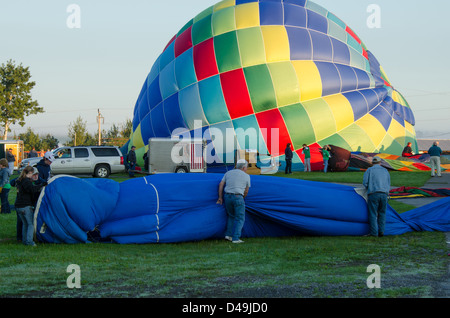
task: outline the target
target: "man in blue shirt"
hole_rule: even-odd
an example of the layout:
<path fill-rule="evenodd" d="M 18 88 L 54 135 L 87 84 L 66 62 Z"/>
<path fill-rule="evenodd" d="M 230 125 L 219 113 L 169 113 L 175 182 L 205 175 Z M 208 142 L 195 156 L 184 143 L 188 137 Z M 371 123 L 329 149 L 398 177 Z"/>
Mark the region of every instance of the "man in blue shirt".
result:
<path fill-rule="evenodd" d="M 386 211 L 390 189 L 390 175 L 386 168 L 381 166 L 381 159 L 378 157 L 374 157 L 372 161 L 373 165 L 364 173 L 363 180 L 363 185 L 367 188 L 368 200 L 369 224 L 370 236 L 377 236 L 381 237 L 384 236 L 386 216 Z"/>
<path fill-rule="evenodd" d="M 440 157 L 442 153 L 442 152 L 441 148 L 437 145 L 439 145 L 439 141 L 435 141 L 432 147 L 427 151 L 430 156 L 431 172 L 431 176 L 434 177 L 435 175 L 435 170 L 437 170 L 437 176 L 441 178 L 441 168 Z"/>

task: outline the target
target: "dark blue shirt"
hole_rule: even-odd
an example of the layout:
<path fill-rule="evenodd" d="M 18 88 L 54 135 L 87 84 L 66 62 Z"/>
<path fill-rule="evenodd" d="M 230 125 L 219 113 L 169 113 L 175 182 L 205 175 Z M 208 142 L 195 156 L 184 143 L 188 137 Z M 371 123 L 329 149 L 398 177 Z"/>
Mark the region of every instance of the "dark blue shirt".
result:
<path fill-rule="evenodd" d="M 45 163 L 45 159 L 42 159 L 37 163 L 36 168 L 38 169 L 39 173 L 39 177 L 37 181 L 34 183 L 39 184 L 41 184 L 47 182 L 50 178 L 50 173 L 51 169 L 50 165 L 49 165 Z"/>
<path fill-rule="evenodd" d="M 293 153 L 291 149 L 289 148 L 291 147 L 286 147 L 285 152 L 285 159 L 291 160 L 293 157 Z"/>
<path fill-rule="evenodd" d="M 442 152 L 441 148 L 435 145 L 434 145 L 428 150 L 428 154 L 431 156 L 440 156 Z"/>

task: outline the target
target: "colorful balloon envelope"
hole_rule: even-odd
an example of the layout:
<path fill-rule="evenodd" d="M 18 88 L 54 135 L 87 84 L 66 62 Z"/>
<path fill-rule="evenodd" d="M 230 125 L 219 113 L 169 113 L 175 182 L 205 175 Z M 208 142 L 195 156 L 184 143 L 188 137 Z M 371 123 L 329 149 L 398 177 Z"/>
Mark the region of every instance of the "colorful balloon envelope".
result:
<path fill-rule="evenodd" d="M 294 153 L 294 163 L 301 164 L 304 159 L 301 147 L 306 143 L 312 150 L 312 161 L 322 161 L 317 149 L 327 144 L 344 148 L 350 151 L 377 152 L 400 154 L 407 142 L 412 142 L 414 152 L 418 151 L 414 128 L 415 120 L 412 110 L 401 94 L 394 89 L 377 60 L 352 29 L 332 13 L 311 1 L 301 0 L 226 0 L 206 9 L 191 20 L 172 38 L 154 64 L 144 84 L 134 109 L 133 130 L 129 144 L 135 146 L 143 152 L 147 149 L 149 137 L 170 137 L 183 131 L 209 140 L 209 153 L 217 163 L 229 162 L 234 149 L 257 149 L 260 154 L 267 154 L 284 160 L 284 150 L 289 142 Z"/>

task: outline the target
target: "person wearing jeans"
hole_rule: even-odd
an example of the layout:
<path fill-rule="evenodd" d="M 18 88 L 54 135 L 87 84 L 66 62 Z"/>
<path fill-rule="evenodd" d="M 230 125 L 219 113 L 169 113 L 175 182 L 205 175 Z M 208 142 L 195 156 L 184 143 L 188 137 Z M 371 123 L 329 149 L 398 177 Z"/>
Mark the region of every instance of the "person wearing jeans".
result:
<path fill-rule="evenodd" d="M 371 236 L 376 236 L 381 237 L 384 235 L 385 227 L 387 203 L 390 190 L 390 175 L 387 169 L 381 166 L 381 159 L 378 157 L 374 157 L 372 161 L 373 165 L 364 173 L 363 180 L 363 186 L 367 189 L 368 199 L 367 206 L 368 204 L 369 234 Z"/>
<path fill-rule="evenodd" d="M 10 208 L 10 206 L 8 198 L 11 186 L 10 183 L 10 176 L 11 174 L 9 169 L 8 162 L 5 158 L 1 158 L 3 159 L 0 159 L 0 188 L 1 194 L 0 192 L 1 204 L 1 213 L 3 214 L 7 214 L 11 213 Z"/>
<path fill-rule="evenodd" d="M 136 147 L 134 146 L 132 146 L 128 154 L 128 155 L 127 159 L 129 163 L 128 174 L 129 172 L 129 177 L 134 177 L 134 176 L 136 165 L 137 160 L 135 151 Z"/>
<path fill-rule="evenodd" d="M 328 145 L 325 145 L 321 150 L 323 158 L 324 164 L 324 173 L 327 173 L 328 167 L 328 162 L 330 158 L 330 149 Z"/>
<path fill-rule="evenodd" d="M 36 246 L 34 245 L 36 245 L 33 240 L 34 231 L 33 222 L 34 214 L 34 210 L 33 206 L 25 206 L 27 207 L 20 208 L 16 208 L 16 211 L 20 218 L 21 218 L 23 226 L 22 229 L 22 241 L 24 245 Z"/>
<path fill-rule="evenodd" d="M 230 240 L 230 236 L 232 242 L 236 242 L 240 240 L 241 234 L 242 229 L 245 221 L 245 203 L 243 195 L 239 194 L 225 193 L 225 207 L 228 215 L 225 235 L 226 239 Z"/>
<path fill-rule="evenodd" d="M 27 165 L 15 182 L 17 189 L 17 197 L 15 203 L 15 209 L 23 224 L 22 231 L 22 241 L 24 245 L 36 246 L 33 240 L 34 228 L 33 224 L 35 196 L 39 193 L 43 186 L 48 185 L 45 183 L 38 185 L 34 185 L 32 179 L 34 175 L 39 173 L 37 169 Z"/>
<path fill-rule="evenodd" d="M 368 206 L 369 216 L 368 214 L 369 220 L 369 232 L 371 236 L 378 236 L 380 237 L 384 235 L 386 216 L 386 212 L 388 200 L 388 194 L 380 192 L 376 192 L 369 194 Z"/>
<path fill-rule="evenodd" d="M 304 172 L 311 172 L 311 168 L 310 159 L 311 159 L 310 148 L 305 144 L 303 144 L 302 154 L 304 154 Z"/>
<path fill-rule="evenodd" d="M 247 196 L 250 185 L 250 176 L 246 173 L 248 165 L 247 161 L 242 159 L 237 162 L 236 168 L 226 173 L 220 182 L 219 187 L 217 204 L 223 204 L 223 192 L 225 192 L 225 208 L 228 216 L 225 234 L 225 239 L 231 241 L 234 243 L 242 243 L 244 242 L 240 239 L 242 230 L 245 220 L 245 197 Z"/>
<path fill-rule="evenodd" d="M 293 153 L 291 149 L 291 143 L 288 143 L 285 149 L 285 159 L 286 165 L 285 170 L 285 174 L 292 174 L 292 165 Z"/>

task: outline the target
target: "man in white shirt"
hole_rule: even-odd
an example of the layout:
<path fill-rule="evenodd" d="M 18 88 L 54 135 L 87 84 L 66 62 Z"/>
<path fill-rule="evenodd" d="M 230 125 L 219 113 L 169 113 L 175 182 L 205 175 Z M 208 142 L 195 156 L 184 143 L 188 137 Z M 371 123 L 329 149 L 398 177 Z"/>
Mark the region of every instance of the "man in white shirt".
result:
<path fill-rule="evenodd" d="M 233 243 L 244 243 L 240 239 L 241 233 L 245 220 L 245 197 L 247 196 L 250 185 L 250 176 L 246 173 L 248 165 L 246 160 L 241 159 L 236 163 L 236 168 L 226 173 L 219 185 L 219 189 L 218 193 L 219 197 L 217 204 L 223 204 L 223 192 L 225 192 L 224 198 L 225 200 L 225 207 L 228 215 L 227 226 L 225 234 L 225 238 Z"/>

